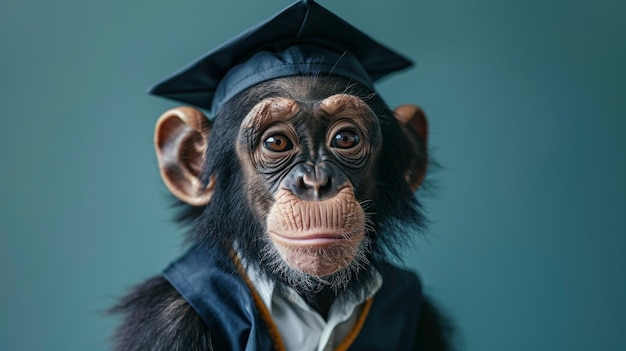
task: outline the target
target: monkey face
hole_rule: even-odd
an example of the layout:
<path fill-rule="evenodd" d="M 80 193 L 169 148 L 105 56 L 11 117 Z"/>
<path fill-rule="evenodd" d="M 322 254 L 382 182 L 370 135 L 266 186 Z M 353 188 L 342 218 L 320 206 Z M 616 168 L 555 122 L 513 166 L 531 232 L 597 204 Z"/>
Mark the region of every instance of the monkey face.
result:
<path fill-rule="evenodd" d="M 339 77 L 293 76 L 266 81 L 248 89 L 224 105 L 214 122 L 210 122 L 199 110 L 183 107 L 165 112 L 157 124 L 155 142 L 161 175 L 172 194 L 189 205 L 186 216 L 193 214 L 198 227 L 194 232 L 193 241 L 203 242 L 206 238 L 225 245 L 226 250 L 235 247 L 246 261 L 255 263 L 265 272 L 299 291 L 315 292 L 325 287 L 342 290 L 374 260 L 394 244 L 394 238 L 407 227 L 420 224 L 421 218 L 413 192 L 422 181 L 426 168 L 426 120 L 421 110 L 415 105 L 403 105 L 392 111 L 371 91 Z"/>
<path fill-rule="evenodd" d="M 324 277 L 353 265 L 358 257 L 364 257 L 367 249 L 366 230 L 368 221 L 362 203 L 367 203 L 367 195 L 372 184 L 372 166 L 378 155 L 380 140 L 380 127 L 376 116 L 366 103 L 356 96 L 344 94 L 336 94 L 321 100 L 298 101 L 288 98 L 268 98 L 257 104 L 242 121 L 237 146 L 237 153 L 241 161 L 245 176 L 249 202 L 264 225 L 269 241 L 280 256 L 292 269 L 314 276 Z"/>

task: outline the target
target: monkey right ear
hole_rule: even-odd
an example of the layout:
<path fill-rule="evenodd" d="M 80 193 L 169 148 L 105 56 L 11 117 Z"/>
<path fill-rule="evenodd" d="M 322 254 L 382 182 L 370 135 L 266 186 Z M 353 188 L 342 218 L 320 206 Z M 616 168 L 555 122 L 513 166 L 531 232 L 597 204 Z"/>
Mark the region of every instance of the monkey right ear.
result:
<path fill-rule="evenodd" d="M 165 184 L 172 194 L 182 201 L 194 206 L 203 206 L 209 202 L 214 190 L 215 182 L 213 177 L 208 185 L 204 187 L 200 178 L 207 148 L 211 124 L 204 114 L 195 108 L 187 107 L 180 107 L 169 110 L 161 115 L 156 125 L 154 140 L 160 173 Z"/>
<path fill-rule="evenodd" d="M 422 183 L 426 175 L 428 163 L 427 141 L 428 139 L 428 125 L 426 116 L 422 109 L 418 106 L 410 104 L 397 106 L 394 110 L 394 115 L 403 127 L 415 149 L 418 157 L 409 166 L 405 176 L 412 190 L 416 191 Z"/>

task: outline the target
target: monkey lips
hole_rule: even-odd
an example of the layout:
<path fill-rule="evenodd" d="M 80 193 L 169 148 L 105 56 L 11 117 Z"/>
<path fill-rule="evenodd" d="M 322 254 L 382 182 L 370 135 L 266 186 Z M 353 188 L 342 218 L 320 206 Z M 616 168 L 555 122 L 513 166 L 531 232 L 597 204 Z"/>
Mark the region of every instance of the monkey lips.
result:
<path fill-rule="evenodd" d="M 347 267 L 353 262 L 359 251 L 359 247 L 365 236 L 366 219 L 364 211 L 355 197 L 351 185 L 343 188 L 332 198 L 322 201 L 306 201 L 299 198 L 287 190 L 279 190 L 274 203 L 267 218 L 267 230 L 269 237 L 283 260 L 292 268 L 310 275 L 321 277 L 327 276 Z"/>

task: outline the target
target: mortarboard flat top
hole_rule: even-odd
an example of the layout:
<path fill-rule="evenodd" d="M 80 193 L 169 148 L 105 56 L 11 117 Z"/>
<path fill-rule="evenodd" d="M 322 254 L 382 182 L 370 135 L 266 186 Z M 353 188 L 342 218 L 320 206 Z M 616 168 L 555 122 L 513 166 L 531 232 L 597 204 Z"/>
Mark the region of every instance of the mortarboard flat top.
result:
<path fill-rule="evenodd" d="M 245 89 L 268 79 L 307 73 L 323 73 L 345 77 L 373 88 L 373 82 L 388 74 L 412 66 L 410 61 L 385 47 L 351 25 L 311 0 L 300 0 L 273 17 L 249 29 L 213 50 L 178 72 L 155 85 L 149 92 L 153 94 L 216 112 L 223 103 Z"/>

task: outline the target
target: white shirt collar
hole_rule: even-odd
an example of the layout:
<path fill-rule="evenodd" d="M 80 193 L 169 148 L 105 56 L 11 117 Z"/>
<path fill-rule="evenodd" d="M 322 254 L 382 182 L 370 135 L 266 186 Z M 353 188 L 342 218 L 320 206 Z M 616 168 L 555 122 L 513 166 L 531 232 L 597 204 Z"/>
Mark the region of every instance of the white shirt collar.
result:
<path fill-rule="evenodd" d="M 356 322 L 362 304 L 376 293 L 382 285 L 382 276 L 374 269 L 374 282 L 359 300 L 355 297 L 341 300 L 342 303 L 333 302 L 329 312 L 328 320 L 324 320 L 319 313 L 306 303 L 304 299 L 294 290 L 290 288 L 282 289 L 279 294 L 274 281 L 266 279 L 250 265 L 242 260 L 243 266 L 250 280 L 255 287 L 261 299 L 269 311 L 272 318 L 278 329 L 287 350 L 332 350 L 346 337 Z"/>

